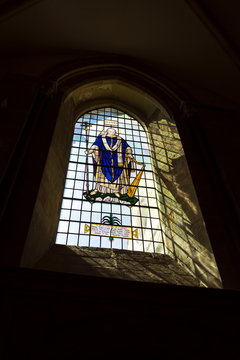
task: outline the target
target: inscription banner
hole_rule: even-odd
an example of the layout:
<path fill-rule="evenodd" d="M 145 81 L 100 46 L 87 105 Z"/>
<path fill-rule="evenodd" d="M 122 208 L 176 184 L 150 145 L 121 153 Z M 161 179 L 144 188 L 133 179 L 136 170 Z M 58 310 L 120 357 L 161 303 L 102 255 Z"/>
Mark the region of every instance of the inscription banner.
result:
<path fill-rule="evenodd" d="M 106 236 L 116 237 L 129 239 L 133 237 L 131 236 L 138 237 L 138 233 L 137 229 L 133 231 L 131 227 L 116 226 L 100 224 L 93 224 L 89 225 L 85 224 L 84 231 L 84 233 L 90 232 L 91 235 Z"/>

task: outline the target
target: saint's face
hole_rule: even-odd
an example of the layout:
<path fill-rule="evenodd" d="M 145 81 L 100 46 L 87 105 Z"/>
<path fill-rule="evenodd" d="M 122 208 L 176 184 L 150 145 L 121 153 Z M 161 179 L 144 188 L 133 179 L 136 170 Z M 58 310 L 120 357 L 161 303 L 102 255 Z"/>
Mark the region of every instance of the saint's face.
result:
<path fill-rule="evenodd" d="M 111 137 L 116 136 L 116 130 L 111 128 L 110 127 L 107 131 L 106 135 Z"/>

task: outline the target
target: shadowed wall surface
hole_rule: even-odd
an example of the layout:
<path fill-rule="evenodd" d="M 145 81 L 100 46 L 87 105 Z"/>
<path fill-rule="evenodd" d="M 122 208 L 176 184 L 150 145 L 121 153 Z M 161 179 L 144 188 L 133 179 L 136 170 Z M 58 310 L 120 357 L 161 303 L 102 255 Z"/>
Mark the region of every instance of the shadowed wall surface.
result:
<path fill-rule="evenodd" d="M 7 358 L 22 355 L 26 357 L 40 359 L 46 355 L 63 358 L 81 357 L 84 351 L 90 359 L 96 356 L 112 358 L 113 354 L 117 357 L 132 356 L 161 357 L 166 355 L 169 360 L 179 356 L 187 359 L 216 357 L 224 355 L 229 359 L 238 359 L 239 351 L 239 342 L 237 328 L 240 319 L 239 310 L 240 293 L 236 291 L 167 285 L 75 275 L 35 270 L 1 270 L 1 283 L 3 294 L 1 298 L 1 343 L 1 352 Z"/>

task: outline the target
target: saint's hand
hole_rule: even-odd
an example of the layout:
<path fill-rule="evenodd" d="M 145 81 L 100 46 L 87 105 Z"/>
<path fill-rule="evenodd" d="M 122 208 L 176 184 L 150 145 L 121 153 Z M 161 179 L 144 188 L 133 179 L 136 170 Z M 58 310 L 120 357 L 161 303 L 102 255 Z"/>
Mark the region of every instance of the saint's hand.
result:
<path fill-rule="evenodd" d="M 94 150 L 90 149 L 91 150 L 87 150 L 86 149 L 85 154 L 88 155 L 92 154 Z"/>

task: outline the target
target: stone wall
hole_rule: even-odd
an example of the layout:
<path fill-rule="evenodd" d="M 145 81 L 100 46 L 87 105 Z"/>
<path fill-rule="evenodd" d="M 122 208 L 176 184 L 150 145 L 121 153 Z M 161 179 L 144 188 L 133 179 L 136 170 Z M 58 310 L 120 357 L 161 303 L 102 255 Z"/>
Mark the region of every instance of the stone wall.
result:
<path fill-rule="evenodd" d="M 49 248 L 50 244 L 54 241 L 56 234 L 56 225 L 58 222 L 59 214 L 64 186 L 66 168 L 68 163 L 70 151 L 69 144 L 72 138 L 72 133 L 74 125 L 74 121 L 73 112 L 74 108 L 71 100 L 63 103 L 59 112 L 58 121 L 55 129 L 51 147 L 48 153 L 47 160 L 45 165 L 40 187 L 38 193 L 27 238 L 26 243 L 21 262 L 22 266 L 25 267 L 33 266 L 43 255 Z"/>
<path fill-rule="evenodd" d="M 158 191 L 158 196 L 159 206 L 161 210 L 162 222 L 166 252 L 170 256 L 197 278 L 204 284 L 211 287 L 221 287 L 221 281 L 206 229 L 201 210 L 197 198 L 181 142 L 176 125 L 172 119 L 163 119 L 152 121 L 149 126 L 149 135 L 152 146 L 152 155 L 153 161 L 157 174 L 156 179 Z"/>

